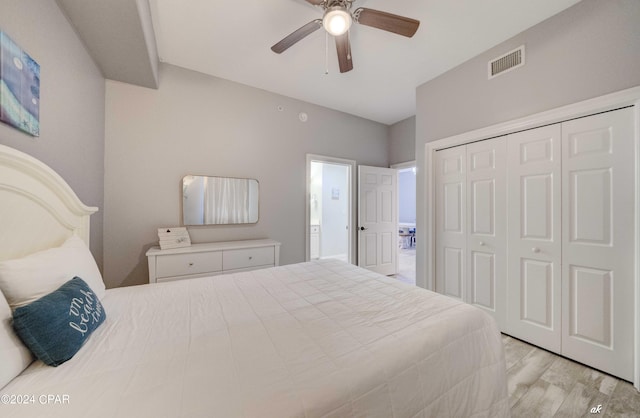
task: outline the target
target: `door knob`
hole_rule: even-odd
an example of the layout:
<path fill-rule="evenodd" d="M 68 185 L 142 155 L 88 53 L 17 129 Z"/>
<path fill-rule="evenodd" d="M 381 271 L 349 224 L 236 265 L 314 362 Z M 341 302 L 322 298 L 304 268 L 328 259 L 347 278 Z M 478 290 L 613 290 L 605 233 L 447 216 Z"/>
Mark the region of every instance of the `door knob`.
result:
<path fill-rule="evenodd" d="M 539 251 L 541 250 L 537 247 L 533 247 L 532 250 L 532 252 L 537 253 L 541 252 Z"/>
<path fill-rule="evenodd" d="M 367 230 L 365 229 L 369 229 L 362 226 L 360 228 L 361 231 Z"/>

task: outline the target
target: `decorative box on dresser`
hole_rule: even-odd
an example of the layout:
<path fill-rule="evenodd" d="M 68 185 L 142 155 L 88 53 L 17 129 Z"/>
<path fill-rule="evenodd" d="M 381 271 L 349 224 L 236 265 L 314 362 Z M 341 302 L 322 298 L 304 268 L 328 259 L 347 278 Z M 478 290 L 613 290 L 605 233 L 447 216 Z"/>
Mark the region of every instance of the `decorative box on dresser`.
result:
<path fill-rule="evenodd" d="M 279 265 L 280 242 L 268 239 L 218 242 L 194 244 L 188 247 L 162 250 L 158 247 L 152 247 L 147 252 L 149 271 L 149 283 L 155 283 L 216 275 L 225 273 L 245 271 L 271 267 Z"/>

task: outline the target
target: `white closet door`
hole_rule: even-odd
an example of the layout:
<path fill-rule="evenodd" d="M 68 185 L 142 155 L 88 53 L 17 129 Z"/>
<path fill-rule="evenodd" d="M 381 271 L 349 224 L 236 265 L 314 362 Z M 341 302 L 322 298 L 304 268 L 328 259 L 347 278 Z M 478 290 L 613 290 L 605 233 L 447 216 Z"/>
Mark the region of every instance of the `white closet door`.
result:
<path fill-rule="evenodd" d="M 634 246 L 634 167 L 633 110 L 629 108 L 562 123 L 563 145 L 563 330 L 562 351 L 567 356 L 627 380 L 631 380 L 633 371 L 633 308 Z"/>
<path fill-rule="evenodd" d="M 504 329 L 506 318 L 506 179 L 506 144 L 504 136 L 467 145 L 467 251 L 468 255 L 467 259 L 467 301 L 491 314 L 496 320 L 500 329 Z"/>
<path fill-rule="evenodd" d="M 466 145 L 436 152 L 435 158 L 436 210 L 436 291 L 461 300 L 466 301 L 466 229 Z"/>
<path fill-rule="evenodd" d="M 552 351 L 559 353 L 561 348 L 561 181 L 561 126 L 557 124 L 507 136 L 508 160 L 508 279 L 507 285 L 508 301 L 508 313 L 507 330 L 510 334 Z"/>

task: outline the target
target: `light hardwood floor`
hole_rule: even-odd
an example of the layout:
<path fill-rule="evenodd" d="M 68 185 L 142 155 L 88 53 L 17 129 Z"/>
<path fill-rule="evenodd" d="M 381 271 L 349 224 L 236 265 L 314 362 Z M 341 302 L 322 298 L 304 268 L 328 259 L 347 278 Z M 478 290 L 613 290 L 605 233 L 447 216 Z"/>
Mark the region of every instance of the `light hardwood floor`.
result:
<path fill-rule="evenodd" d="M 508 388 L 512 417 L 583 417 L 587 416 L 620 417 L 640 417 L 640 393 L 629 383 L 585 366 L 503 334 L 507 372 Z M 597 409 L 600 404 L 600 413 L 591 413 L 592 407 Z"/>
<path fill-rule="evenodd" d="M 415 285 L 416 267 L 416 246 L 405 248 L 406 249 L 400 248 L 398 251 L 398 274 L 391 276 L 405 283 Z"/>

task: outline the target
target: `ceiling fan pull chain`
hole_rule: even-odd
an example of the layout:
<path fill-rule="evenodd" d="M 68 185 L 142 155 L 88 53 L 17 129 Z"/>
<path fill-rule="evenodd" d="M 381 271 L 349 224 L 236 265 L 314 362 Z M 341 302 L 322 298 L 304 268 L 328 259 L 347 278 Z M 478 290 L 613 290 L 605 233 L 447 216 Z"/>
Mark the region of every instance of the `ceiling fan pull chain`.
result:
<path fill-rule="evenodd" d="M 352 43 L 348 42 L 347 47 L 347 59 L 350 60 L 352 59 L 351 52 L 351 44 Z M 347 34 L 348 39 L 350 39 L 350 29 L 349 31 L 348 29 Z"/>
<path fill-rule="evenodd" d="M 329 50 L 328 46 L 329 40 L 329 36 L 328 32 L 325 32 L 325 75 L 328 75 L 329 73 L 328 54 L 329 53 L 328 50 Z"/>

